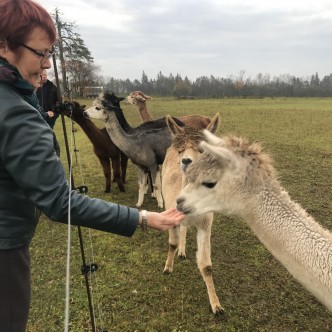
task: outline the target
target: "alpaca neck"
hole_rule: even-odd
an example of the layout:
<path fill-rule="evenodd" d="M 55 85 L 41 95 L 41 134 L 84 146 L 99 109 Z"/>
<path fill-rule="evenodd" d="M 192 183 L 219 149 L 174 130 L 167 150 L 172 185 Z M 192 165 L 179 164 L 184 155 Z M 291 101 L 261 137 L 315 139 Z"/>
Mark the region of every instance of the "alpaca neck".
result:
<path fill-rule="evenodd" d="M 118 105 L 114 105 L 115 111 L 110 113 L 116 114 L 115 115 L 116 117 L 118 122 L 125 132 L 129 132 L 133 129 L 132 128 L 127 121 L 119 104 Z"/>
<path fill-rule="evenodd" d="M 259 204 L 252 210 L 248 216 L 247 220 L 253 231 L 267 248 L 287 269 L 299 282 L 313 294 L 332 311 L 332 234 L 325 230 L 296 203 L 292 201 L 286 192 L 281 189 L 280 192 L 263 190 L 258 196 Z"/>
<path fill-rule="evenodd" d="M 86 118 L 76 118 L 78 119 L 73 119 L 82 129 L 85 133 L 91 142 L 94 144 L 94 143 L 97 139 L 98 138 L 102 136 L 102 135 L 99 128 L 90 120 Z"/>
<path fill-rule="evenodd" d="M 138 100 L 137 105 L 138 109 L 142 122 L 154 121 L 153 120 L 153 118 L 147 109 L 145 102 L 139 102 Z"/>
<path fill-rule="evenodd" d="M 132 149 L 134 143 L 135 145 L 134 137 L 128 134 L 126 130 L 123 125 L 121 125 L 118 119 L 118 116 L 113 112 L 109 112 L 107 120 L 105 122 L 105 126 L 110 137 L 114 143 L 124 154 L 128 155 L 128 156 L 132 154 Z M 132 130 L 134 129 L 127 124 L 130 129 Z"/>

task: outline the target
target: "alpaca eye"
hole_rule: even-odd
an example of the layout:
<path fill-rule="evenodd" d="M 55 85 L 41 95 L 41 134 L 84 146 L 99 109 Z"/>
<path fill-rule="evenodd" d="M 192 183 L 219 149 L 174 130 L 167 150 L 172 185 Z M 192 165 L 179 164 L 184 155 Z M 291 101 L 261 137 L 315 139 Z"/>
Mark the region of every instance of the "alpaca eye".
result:
<path fill-rule="evenodd" d="M 211 189 L 215 187 L 216 183 L 217 182 L 204 182 L 201 184 L 207 188 Z"/>
<path fill-rule="evenodd" d="M 94 108 L 99 111 L 100 110 L 102 109 L 99 107 Z"/>

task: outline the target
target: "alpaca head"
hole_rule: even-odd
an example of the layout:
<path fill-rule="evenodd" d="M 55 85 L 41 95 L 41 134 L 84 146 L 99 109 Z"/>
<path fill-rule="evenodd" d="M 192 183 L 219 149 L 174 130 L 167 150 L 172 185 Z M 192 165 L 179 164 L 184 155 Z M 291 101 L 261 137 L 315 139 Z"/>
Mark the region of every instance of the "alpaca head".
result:
<path fill-rule="evenodd" d="M 84 114 L 85 109 L 86 105 L 80 105 L 78 102 L 74 101 L 70 102 L 68 101 L 64 101 L 63 105 L 65 105 L 62 110 L 62 113 L 66 116 L 73 119 L 75 121 L 82 118 L 86 118 L 86 116 Z"/>
<path fill-rule="evenodd" d="M 166 122 L 169 128 L 172 138 L 172 148 L 178 152 L 178 160 L 180 164 L 182 170 L 185 171 L 190 164 L 195 160 L 197 160 L 202 151 L 199 144 L 205 137 L 202 130 L 198 130 L 191 127 L 185 126 L 180 126 L 168 115 L 166 118 Z M 214 134 L 217 130 L 220 122 L 220 117 L 218 112 L 214 117 L 206 129 Z"/>
<path fill-rule="evenodd" d="M 111 106 L 115 107 L 120 108 L 120 102 L 124 100 L 126 98 L 116 96 L 113 92 L 109 92 L 107 91 L 105 92 L 100 94 L 98 98 L 100 100 L 101 100 L 105 107 L 106 106 Z"/>
<path fill-rule="evenodd" d="M 151 97 L 147 95 L 140 91 L 134 91 L 130 93 L 131 94 L 127 96 L 127 102 L 130 104 L 136 105 L 140 102 L 144 104 L 147 99 L 151 99 Z"/>
<path fill-rule="evenodd" d="M 85 110 L 84 114 L 94 119 L 97 119 L 106 121 L 108 117 L 108 112 L 113 112 L 119 109 L 120 109 L 120 101 L 124 100 L 126 98 L 121 97 L 117 97 L 114 93 L 106 92 L 101 92 L 98 98 L 94 100 L 93 105 L 93 106 Z"/>
<path fill-rule="evenodd" d="M 250 203 L 250 199 L 262 189 L 267 183 L 275 180 L 274 169 L 269 156 L 263 152 L 261 146 L 256 143 L 250 144 L 246 139 L 227 136 L 223 138 L 218 137 L 205 130 L 206 141 L 201 142 L 200 146 L 204 151 L 200 158 L 189 167 L 186 171 L 186 175 L 188 184 L 181 192 L 177 200 L 177 208 L 181 211 L 187 214 L 196 215 L 209 212 L 221 212 L 227 214 L 233 214 L 242 215 L 243 212 Z"/>

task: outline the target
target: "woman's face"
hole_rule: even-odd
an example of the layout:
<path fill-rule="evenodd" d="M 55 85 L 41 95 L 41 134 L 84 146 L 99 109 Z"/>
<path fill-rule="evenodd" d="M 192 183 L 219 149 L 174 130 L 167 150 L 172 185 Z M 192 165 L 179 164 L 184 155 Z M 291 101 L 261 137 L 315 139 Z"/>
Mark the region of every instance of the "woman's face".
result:
<path fill-rule="evenodd" d="M 46 54 L 52 50 L 52 44 L 49 39 L 47 35 L 43 30 L 39 28 L 35 28 L 30 35 L 28 40 L 23 44 L 26 46 L 19 46 L 20 52 L 15 52 L 8 50 L 5 57 L 9 63 L 15 66 L 18 70 L 24 79 L 28 81 L 30 84 L 35 85 L 36 82 L 40 77 L 44 69 L 48 69 L 52 67 L 51 66 L 50 58 L 44 58 L 33 51 L 37 51 Z"/>

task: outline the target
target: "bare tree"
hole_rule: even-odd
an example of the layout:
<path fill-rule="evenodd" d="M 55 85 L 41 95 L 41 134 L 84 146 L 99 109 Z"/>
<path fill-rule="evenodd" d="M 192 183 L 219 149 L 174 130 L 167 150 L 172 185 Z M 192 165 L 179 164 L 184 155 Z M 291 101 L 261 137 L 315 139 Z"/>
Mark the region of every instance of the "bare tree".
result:
<path fill-rule="evenodd" d="M 77 27 L 73 22 L 64 22 L 62 19 L 60 10 L 57 7 L 52 15 L 55 23 L 57 30 L 59 41 L 56 47 L 57 54 L 61 65 L 62 81 L 62 85 L 63 93 L 66 94 L 70 91 L 69 90 L 67 72 L 67 64 L 70 60 L 71 62 L 76 61 L 89 64 L 93 63 L 93 58 L 89 50 L 85 45 L 83 40 L 80 35 L 73 30 Z"/>
<path fill-rule="evenodd" d="M 70 81 L 71 89 L 74 95 L 79 96 L 83 96 L 83 90 L 85 86 L 91 86 L 100 85 L 100 80 L 96 74 L 100 71 L 100 67 L 91 62 L 86 62 L 79 60 L 72 59 L 66 62 L 67 71 L 71 78 Z"/>

